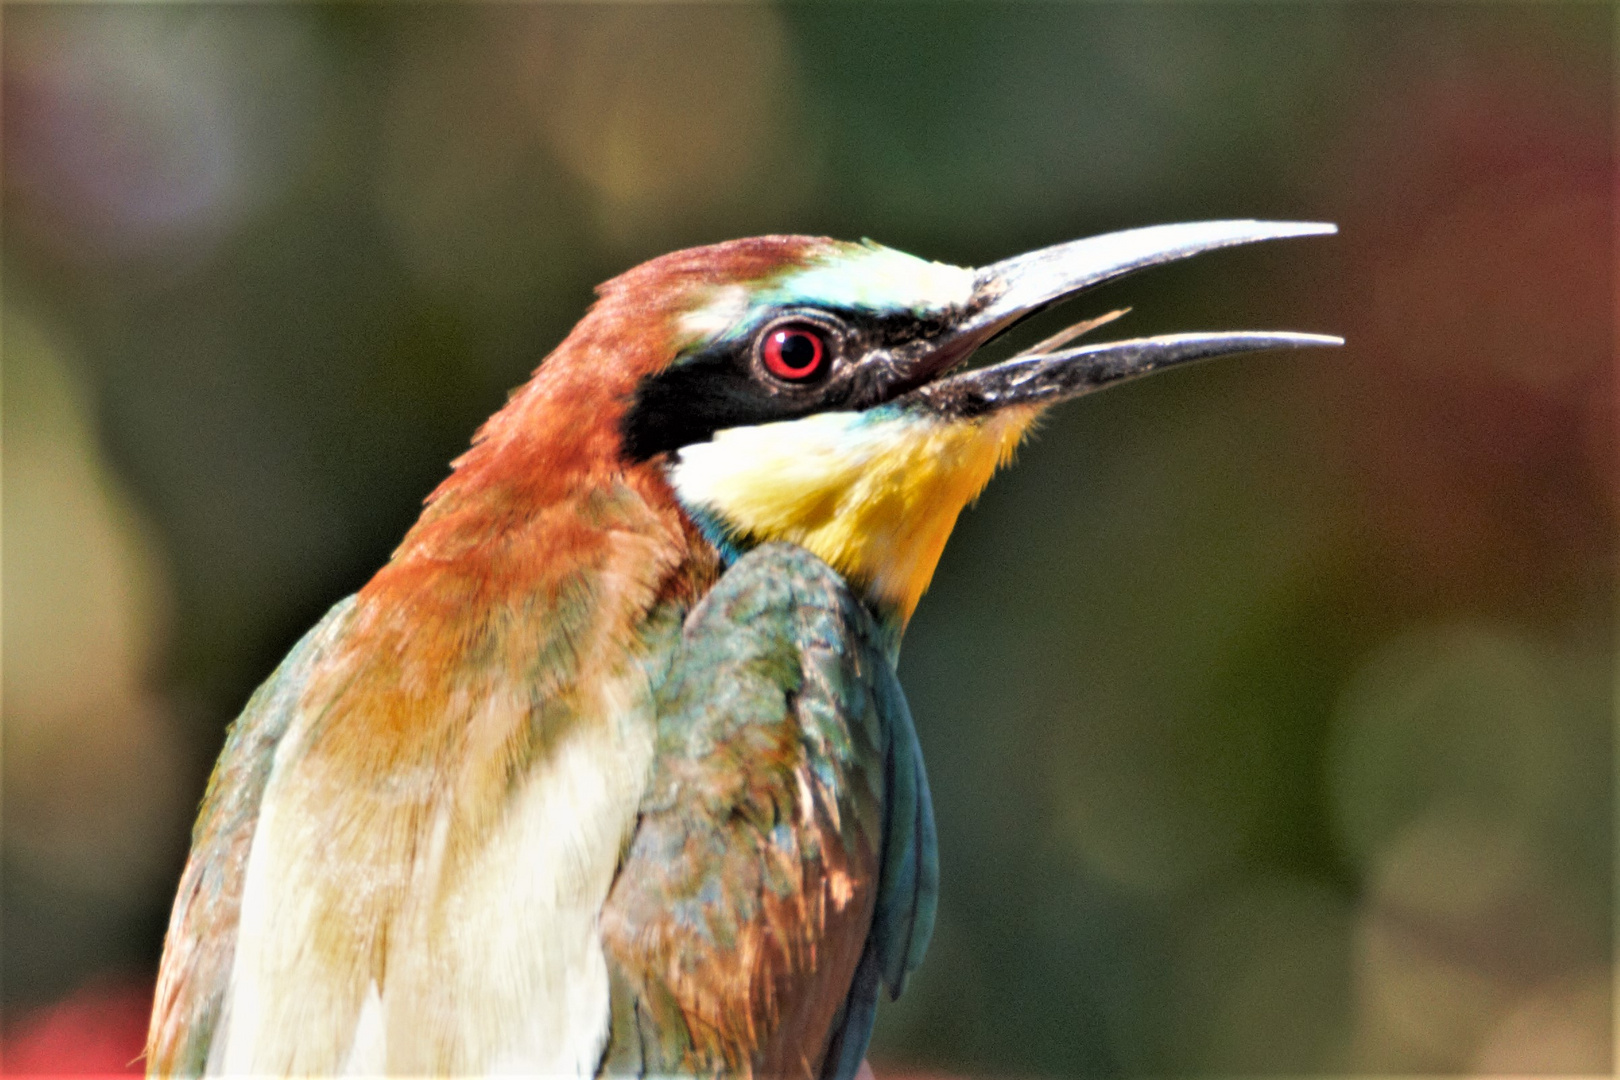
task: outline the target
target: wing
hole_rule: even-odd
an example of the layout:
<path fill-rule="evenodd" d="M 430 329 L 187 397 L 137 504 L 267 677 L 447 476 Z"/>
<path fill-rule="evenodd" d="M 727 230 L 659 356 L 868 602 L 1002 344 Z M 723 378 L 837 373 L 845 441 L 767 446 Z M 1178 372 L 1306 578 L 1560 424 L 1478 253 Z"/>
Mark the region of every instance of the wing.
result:
<path fill-rule="evenodd" d="M 165 942 L 147 1048 L 149 1074 L 195 1076 L 204 1072 L 213 1038 L 221 1023 L 221 1011 L 233 961 L 243 877 L 261 802 L 278 744 L 296 710 L 310 672 L 346 630 L 355 603 L 352 597 L 340 602 L 300 641 L 268 680 L 257 690 L 231 728 L 212 775 L 193 832 L 191 852 L 180 883 Z"/>
<path fill-rule="evenodd" d="M 895 993 L 923 952 L 932 922 L 937 883 L 933 820 L 914 731 L 878 625 L 831 568 L 798 547 L 772 543 L 742 557 L 690 615 L 655 698 L 660 715 L 657 755 L 638 823 L 600 921 L 612 986 L 612 1019 L 601 1071 L 610 1075 L 850 1076 L 864 1056 L 880 979 Z"/>

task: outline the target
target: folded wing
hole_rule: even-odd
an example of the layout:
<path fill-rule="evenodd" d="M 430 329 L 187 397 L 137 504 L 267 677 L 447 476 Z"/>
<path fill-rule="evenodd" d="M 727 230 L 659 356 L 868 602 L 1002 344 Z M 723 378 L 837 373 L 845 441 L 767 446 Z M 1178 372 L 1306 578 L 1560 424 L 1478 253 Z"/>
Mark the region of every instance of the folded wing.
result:
<path fill-rule="evenodd" d="M 878 625 L 834 571 L 798 547 L 772 543 L 740 558 L 690 616 L 656 697 L 659 728 L 655 763 L 636 829 L 601 919 L 612 982 L 612 1025 L 601 1071 L 609 1075 L 852 1076 L 865 1053 L 880 979 L 895 993 L 927 944 L 937 889 L 933 819 L 914 730 Z"/>

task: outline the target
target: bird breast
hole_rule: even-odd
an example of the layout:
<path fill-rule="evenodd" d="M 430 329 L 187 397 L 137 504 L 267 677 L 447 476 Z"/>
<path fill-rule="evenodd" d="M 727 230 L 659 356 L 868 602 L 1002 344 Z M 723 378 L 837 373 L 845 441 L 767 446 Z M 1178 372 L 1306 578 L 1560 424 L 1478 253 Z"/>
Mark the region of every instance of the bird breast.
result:
<path fill-rule="evenodd" d="M 558 1075 L 592 1073 L 607 1036 L 608 977 L 596 920 L 636 813 L 652 757 L 654 727 L 646 676 L 629 664 L 576 705 L 582 712 L 517 779 L 497 820 L 470 836 L 454 797 L 431 802 L 380 795 L 358 811 L 366 826 L 317 819 L 322 773 L 297 751 L 306 733 L 292 730 L 278 757 L 249 859 L 236 957 L 217 1062 L 224 1073 L 337 1074 L 521 1072 Z M 530 723 L 531 697 L 522 687 L 483 696 L 470 727 Z M 405 855 L 408 880 L 403 890 L 393 889 L 381 862 Z M 351 839 L 367 848 L 342 849 Z"/>

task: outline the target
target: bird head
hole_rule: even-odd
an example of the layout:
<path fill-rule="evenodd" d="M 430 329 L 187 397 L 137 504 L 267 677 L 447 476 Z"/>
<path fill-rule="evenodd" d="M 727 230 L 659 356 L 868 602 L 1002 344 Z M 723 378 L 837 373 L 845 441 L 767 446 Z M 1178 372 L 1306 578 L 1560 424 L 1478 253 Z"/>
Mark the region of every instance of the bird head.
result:
<path fill-rule="evenodd" d="M 659 463 L 681 506 L 725 558 L 769 540 L 800 544 L 834 567 L 879 613 L 903 626 L 926 588 L 954 523 L 1047 407 L 1109 385 L 1189 361 L 1251 350 L 1340 344 L 1341 338 L 1298 333 L 1184 333 L 1068 348 L 1062 334 L 995 366 L 962 370 L 975 350 L 1030 315 L 1124 274 L 1220 247 L 1336 231 L 1326 224 L 1221 221 L 1142 228 L 1056 245 L 975 269 L 927 261 L 879 245 L 803 237 L 765 237 L 679 252 L 643 266 L 606 287 L 655 310 L 669 328 L 668 361 L 638 378 L 619 419 L 622 453 L 632 462 Z"/>

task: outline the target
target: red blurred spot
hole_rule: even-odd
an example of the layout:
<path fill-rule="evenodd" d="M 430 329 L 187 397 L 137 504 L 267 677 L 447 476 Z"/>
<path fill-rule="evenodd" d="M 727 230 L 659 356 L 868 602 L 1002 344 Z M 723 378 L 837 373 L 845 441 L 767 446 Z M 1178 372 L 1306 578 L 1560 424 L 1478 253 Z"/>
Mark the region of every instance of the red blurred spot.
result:
<path fill-rule="evenodd" d="M 1475 51 L 1456 51 L 1453 40 L 1394 20 L 1388 30 L 1404 40 L 1380 85 L 1369 88 L 1343 135 L 1341 248 L 1348 261 L 1336 327 L 1350 342 L 1345 363 L 1318 366 L 1322 399 L 1343 405 L 1325 418 L 1362 506 L 1377 573 L 1395 610 L 1468 606 L 1539 614 L 1582 603 L 1604 586 L 1620 489 L 1614 458 L 1614 319 L 1612 122 L 1602 94 L 1574 76 L 1548 42 L 1520 40 L 1508 19 Z"/>
<path fill-rule="evenodd" d="M 127 1075 L 144 1073 L 143 1050 L 153 991 L 148 984 L 123 981 L 92 980 L 64 1000 L 29 1013 L 10 1026 L 0 1050 L 0 1075 L 11 1077 L 30 1075 Z"/>

